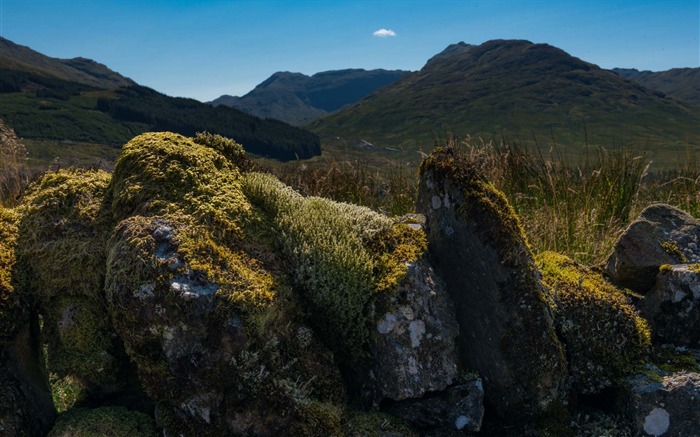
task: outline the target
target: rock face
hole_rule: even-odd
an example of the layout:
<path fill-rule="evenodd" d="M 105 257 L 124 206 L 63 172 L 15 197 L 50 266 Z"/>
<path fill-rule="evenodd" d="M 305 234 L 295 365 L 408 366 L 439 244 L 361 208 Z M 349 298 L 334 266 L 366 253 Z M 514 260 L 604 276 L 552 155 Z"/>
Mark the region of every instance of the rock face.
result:
<path fill-rule="evenodd" d="M 700 263 L 690 265 L 684 265 L 664 266 L 657 277 L 655 285 L 652 289 L 638 305 L 642 315 L 651 322 L 655 336 L 660 342 L 696 348 L 700 348 Z"/>
<path fill-rule="evenodd" d="M 700 262 L 700 221 L 678 209 L 664 204 L 657 204 L 648 207 L 641 212 L 639 217 L 631 224 L 615 244 L 613 251 L 606 263 L 605 272 L 615 284 L 644 294 L 652 288 L 660 266 L 666 264 L 695 263 Z"/>
<path fill-rule="evenodd" d="M 459 330 L 455 317 L 455 310 L 444 286 L 424 257 L 410 266 L 406 276 L 397 293 L 389 299 L 388 306 L 393 309 L 383 314 L 376 325 L 376 341 L 371 347 L 374 366 L 371 372 L 375 386 L 380 392 L 374 397 L 380 399 L 385 397 L 395 400 L 420 397 L 426 393 L 443 390 L 451 384 L 457 375 L 458 364 L 456 350 L 456 340 Z"/>
<path fill-rule="evenodd" d="M 637 436 L 650 436 L 681 437 L 700 436 L 700 373 L 677 373 L 661 377 L 661 383 L 644 376 L 639 376 L 630 380 L 629 397 L 628 403 L 630 416 Z"/>
<path fill-rule="evenodd" d="M 508 419 L 520 414 L 530 415 L 539 413 L 558 403 L 563 394 L 567 369 L 561 345 L 555 334 L 546 295 L 518 220 L 504 196 L 479 174 L 473 165 L 463 160 L 452 149 L 438 149 L 423 160 L 417 210 L 426 216 L 430 258 L 445 283 L 455 305 L 460 328 L 459 347 L 460 358 L 467 369 L 478 371 L 484 379 L 485 399 L 496 412 Z"/>
<path fill-rule="evenodd" d="M 476 432 L 480 430 L 484 413 L 483 400 L 483 386 L 480 378 L 472 381 L 453 386 L 439 393 L 420 399 L 411 399 L 391 405 L 388 410 L 392 414 L 403 419 L 420 429 L 429 429 L 433 432 L 447 431 Z"/>

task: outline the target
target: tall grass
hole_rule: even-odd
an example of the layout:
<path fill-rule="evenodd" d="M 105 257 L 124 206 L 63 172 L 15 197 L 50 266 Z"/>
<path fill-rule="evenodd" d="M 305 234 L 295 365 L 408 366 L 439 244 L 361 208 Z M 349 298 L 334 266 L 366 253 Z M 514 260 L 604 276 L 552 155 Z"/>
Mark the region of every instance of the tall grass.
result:
<path fill-rule="evenodd" d="M 677 169 L 652 173 L 653 165 L 645 155 L 628 149 L 592 149 L 575 158 L 566 157 L 555 147 L 546 151 L 521 147 L 516 144 L 485 142 L 468 138 L 462 141 L 450 139 L 444 145 L 454 148 L 478 165 L 495 186 L 506 194 L 521 218 L 534 252 L 550 250 L 565 254 L 585 264 L 598 264 L 608 256 L 615 241 L 629 223 L 644 207 L 657 202 L 668 203 L 700 217 L 700 163 L 690 153 Z M 412 210 L 417 190 L 417 174 L 406 168 L 381 174 L 369 172 L 365 164 L 332 161 L 327 167 L 310 168 L 303 164 L 274 171 L 282 180 L 304 194 L 323 196 L 364 205 L 389 214 L 403 214 Z"/>
<path fill-rule="evenodd" d="M 27 155 L 25 147 L 19 140 L 13 130 L 0 119 L 0 205 L 5 206 L 12 206 L 17 203 L 22 192 L 28 183 L 30 178 L 30 172 L 27 166 Z"/>

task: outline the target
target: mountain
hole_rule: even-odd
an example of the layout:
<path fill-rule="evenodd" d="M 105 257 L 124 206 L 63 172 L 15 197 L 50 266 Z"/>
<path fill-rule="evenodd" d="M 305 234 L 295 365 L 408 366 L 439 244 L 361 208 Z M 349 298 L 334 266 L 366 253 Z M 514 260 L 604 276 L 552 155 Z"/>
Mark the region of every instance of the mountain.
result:
<path fill-rule="evenodd" d="M 281 160 L 303 159 L 320 154 L 319 139 L 315 134 L 276 120 L 265 120 L 232 108 L 211 106 L 192 99 L 170 97 L 149 88 L 141 86 L 98 63 L 84 58 L 64 60 L 49 57 L 2 38 L 0 73 L 0 118 L 8 122 L 21 137 L 72 141 L 120 146 L 136 135 L 148 131 L 171 131 L 190 136 L 203 130 L 230 137 L 241 143 L 248 152 Z M 66 142 L 65 147 L 81 147 Z"/>
<path fill-rule="evenodd" d="M 354 69 L 321 72 L 310 76 L 299 73 L 277 72 L 243 97 L 224 95 L 211 102 L 212 105 L 223 105 L 237 108 L 253 115 L 264 118 L 273 118 L 297 125 L 303 124 L 337 110 L 349 104 L 354 103 L 382 87 L 394 82 L 408 73 L 407 71 L 395 70 L 391 71 L 380 69 L 372 70 Z"/>
<path fill-rule="evenodd" d="M 649 88 L 660 91 L 669 96 L 700 107 L 700 68 L 676 68 L 665 71 L 655 72 L 644 70 L 615 68 L 613 71 L 626 78 L 636 81 Z"/>
<path fill-rule="evenodd" d="M 48 57 L 25 46 L 19 45 L 0 36 L 0 69 L 5 70 L 11 70 L 28 72 L 50 77 L 61 79 L 65 81 L 101 88 L 115 88 L 137 84 L 133 81 L 111 70 L 104 65 L 86 58 L 60 59 Z"/>
<path fill-rule="evenodd" d="M 661 153 L 682 148 L 685 144 L 697 149 L 700 144 L 700 110 L 572 56 L 555 47 L 518 40 L 494 40 L 475 46 L 460 43 L 449 47 L 429 61 L 420 71 L 409 74 L 362 100 L 308 125 L 310 129 L 320 135 L 325 146 L 342 148 L 355 143 L 374 150 L 403 149 L 403 154 L 394 155 L 402 159 L 418 159 L 417 150 L 430 149 L 436 137 L 443 137 L 449 133 L 462 137 L 479 135 L 488 139 L 507 139 L 544 145 L 554 142 L 574 152 L 586 144 L 603 146 L 634 145 Z"/>

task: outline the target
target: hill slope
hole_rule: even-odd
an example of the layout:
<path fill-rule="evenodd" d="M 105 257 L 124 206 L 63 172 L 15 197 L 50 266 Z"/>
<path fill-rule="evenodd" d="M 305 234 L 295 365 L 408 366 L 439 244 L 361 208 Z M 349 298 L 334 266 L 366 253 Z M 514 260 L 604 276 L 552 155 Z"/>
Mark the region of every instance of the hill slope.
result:
<path fill-rule="evenodd" d="M 399 70 L 389 71 L 381 69 L 367 71 L 362 69 L 348 69 L 346 70 L 328 71 L 309 76 L 299 73 L 277 72 L 243 97 L 224 95 L 209 103 L 216 105 L 223 105 L 237 108 L 253 115 L 265 118 L 273 118 L 293 124 L 302 124 L 323 116 L 349 104 L 354 103 L 380 88 L 394 82 L 409 72 Z"/>
<path fill-rule="evenodd" d="M 696 106 L 700 106 L 700 68 L 676 68 L 665 71 L 655 72 L 646 70 L 642 71 L 634 69 L 626 69 L 616 68 L 612 70 L 626 78 L 636 81 L 649 88 L 660 91 L 671 97 L 678 99 Z"/>
<path fill-rule="evenodd" d="M 356 143 L 384 148 L 403 148 L 401 158 L 418 159 L 415 150 L 431 148 L 435 136 L 443 136 L 448 132 L 461 136 L 470 135 L 543 143 L 555 142 L 574 151 L 585 143 L 606 146 L 635 143 L 659 152 L 688 144 L 696 148 L 700 142 L 700 111 L 594 65 L 573 57 L 555 47 L 518 40 L 494 40 L 475 47 L 462 43 L 451 46 L 428 62 L 420 71 L 406 75 L 402 79 L 355 104 L 308 125 L 311 130 L 321 135 L 323 143 L 334 148 Z"/>
<path fill-rule="evenodd" d="M 211 106 L 192 99 L 170 97 L 135 83 L 90 60 L 79 58 L 65 61 L 47 57 L 28 48 L 3 40 L 3 62 L 0 66 L 0 117 L 8 122 L 20 137 L 64 140 L 120 146 L 136 135 L 148 131 L 171 131 L 190 136 L 199 131 L 207 131 L 233 138 L 244 146 L 248 152 L 283 160 L 301 159 L 320 154 L 319 139 L 315 134 L 276 120 L 263 120 L 232 108 Z M 82 147 L 67 142 L 65 147 Z M 6 54 L 5 47 L 11 48 Z"/>

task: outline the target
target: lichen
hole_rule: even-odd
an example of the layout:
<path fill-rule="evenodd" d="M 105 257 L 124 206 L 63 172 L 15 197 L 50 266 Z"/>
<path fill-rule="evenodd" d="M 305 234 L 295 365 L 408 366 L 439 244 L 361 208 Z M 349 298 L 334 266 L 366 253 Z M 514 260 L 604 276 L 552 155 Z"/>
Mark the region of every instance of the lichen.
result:
<path fill-rule="evenodd" d="M 676 241 L 668 240 L 669 241 L 664 241 L 660 243 L 661 248 L 668 254 L 676 258 L 678 262 L 683 263 L 688 261 L 686 256 L 680 249 Z"/>
<path fill-rule="evenodd" d="M 556 325 L 566 347 L 569 358 L 569 370 L 574 387 L 578 392 L 586 394 L 595 393 L 611 385 L 620 378 L 633 372 L 646 355 L 650 342 L 650 332 L 646 322 L 627 301 L 624 293 L 610 284 L 600 275 L 562 255 L 551 252 L 545 252 L 537 256 L 537 264 L 542 274 L 542 281 L 550 289 L 553 300 Z"/>
<path fill-rule="evenodd" d="M 314 321 L 325 338 L 352 368 L 365 358 L 364 347 L 369 337 L 371 318 L 368 313 L 374 296 L 378 293 L 395 291 L 411 264 L 425 252 L 426 242 L 424 233 L 363 207 L 316 197 L 304 198 L 269 174 L 249 173 L 244 176 L 243 189 L 249 199 L 271 216 L 282 251 L 290 260 L 294 282 L 301 290 L 314 311 Z"/>
<path fill-rule="evenodd" d="M 0 348 L 13 338 L 18 328 L 18 324 L 26 315 L 26 297 L 15 287 L 14 270 L 16 259 L 15 253 L 18 230 L 17 224 L 19 219 L 18 214 L 13 210 L 0 206 Z"/>
<path fill-rule="evenodd" d="M 125 436 L 136 437 L 154 437 L 158 435 L 153 420 L 145 414 L 137 411 L 131 411 L 124 407 L 104 407 L 95 409 L 75 408 L 59 416 L 53 429 L 47 436 L 52 437 L 121 437 Z"/>

